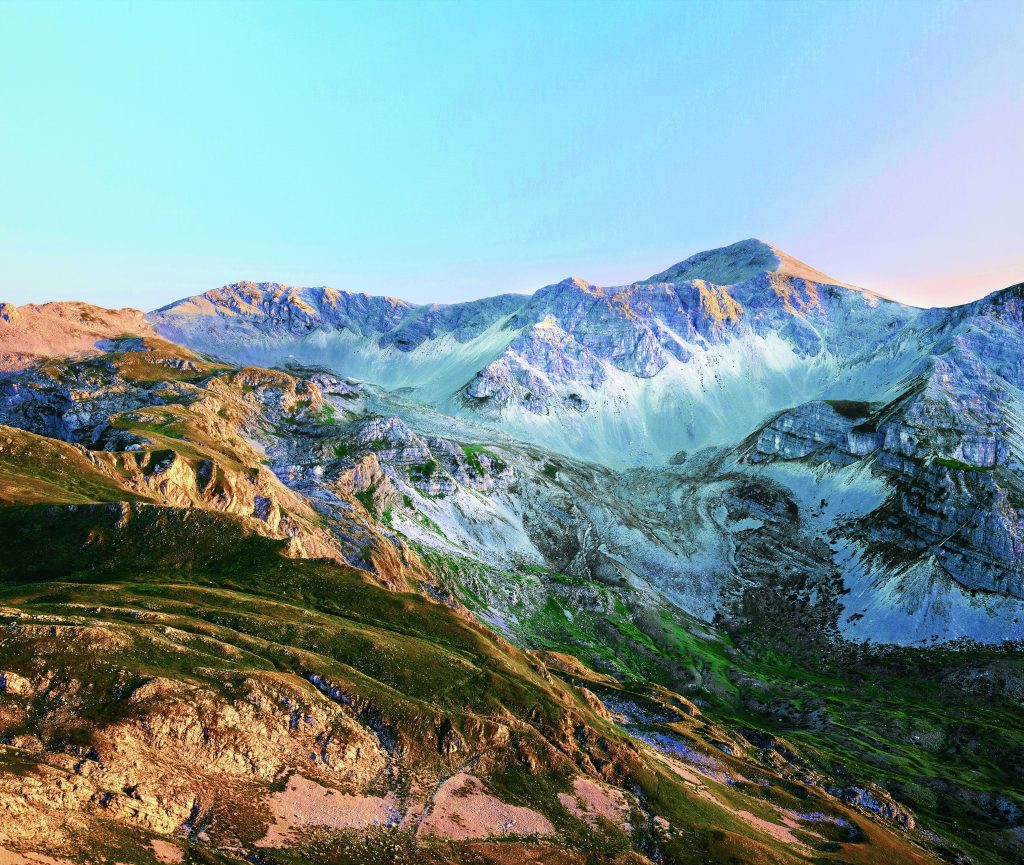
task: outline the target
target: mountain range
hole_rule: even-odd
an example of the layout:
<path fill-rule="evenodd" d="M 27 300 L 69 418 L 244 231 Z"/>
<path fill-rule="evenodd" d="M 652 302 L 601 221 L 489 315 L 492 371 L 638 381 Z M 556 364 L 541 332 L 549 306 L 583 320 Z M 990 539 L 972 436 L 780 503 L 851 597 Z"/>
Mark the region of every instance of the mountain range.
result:
<path fill-rule="evenodd" d="M 687 475 L 707 477 L 708 467 L 781 483 L 794 500 L 817 496 L 833 501 L 832 510 L 806 525 L 812 534 L 828 533 L 851 594 L 847 630 L 855 637 L 907 643 L 958 638 L 995 642 L 1024 635 L 1022 563 L 1021 488 L 1021 285 L 960 308 L 919 310 L 840 283 L 761 242 L 752 240 L 698 255 L 632 285 L 604 288 L 573 277 L 525 297 L 506 295 L 462 304 L 417 306 L 393 299 L 268 284 L 236 284 L 162 308 L 147 319 L 162 336 L 235 363 L 316 363 L 388 391 L 406 402 L 511 438 L 617 470 L 671 464 Z M 732 531 L 712 522 L 696 541 L 719 546 Z M 703 598 L 684 605 L 697 614 L 716 604 Z M 684 517 L 680 530 L 694 535 L 693 520 Z"/>
<path fill-rule="evenodd" d="M 1024 633 L 1024 283 L 956 308 L 918 309 L 839 281 L 758 240 L 697 254 L 631 285 L 604 287 L 573 277 L 526 294 L 431 306 L 333 289 L 239 282 L 145 313 L 72 303 L 0 307 L 0 517 L 11 552 L 0 566 L 0 815 L 0 863 L 68 861 L 341 862 L 1013 862 L 1024 854 L 1024 676 L 1018 646 Z"/>

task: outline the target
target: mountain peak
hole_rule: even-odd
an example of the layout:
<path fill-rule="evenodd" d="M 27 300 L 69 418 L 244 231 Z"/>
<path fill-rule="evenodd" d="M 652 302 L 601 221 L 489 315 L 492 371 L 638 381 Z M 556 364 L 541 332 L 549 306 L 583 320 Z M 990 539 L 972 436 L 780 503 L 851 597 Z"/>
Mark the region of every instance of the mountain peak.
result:
<path fill-rule="evenodd" d="M 643 281 L 645 283 L 678 283 L 700 279 L 720 285 L 732 285 L 767 272 L 804 279 L 821 284 L 846 285 L 763 241 L 751 238 L 727 246 L 698 253 Z"/>
<path fill-rule="evenodd" d="M 557 285 L 565 287 L 573 287 L 588 292 L 598 287 L 588 281 L 578 276 L 570 276 L 560 281 Z"/>

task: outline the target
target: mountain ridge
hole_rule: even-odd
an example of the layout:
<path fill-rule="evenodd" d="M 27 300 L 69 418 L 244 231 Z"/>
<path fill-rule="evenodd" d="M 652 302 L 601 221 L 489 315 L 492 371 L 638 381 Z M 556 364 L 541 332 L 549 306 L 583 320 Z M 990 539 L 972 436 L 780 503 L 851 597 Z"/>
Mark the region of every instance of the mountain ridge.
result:
<path fill-rule="evenodd" d="M 719 280 L 697 278 L 677 283 L 640 282 L 605 288 L 575 277 L 545 286 L 530 295 L 503 295 L 448 305 L 414 305 L 403 301 L 320 288 L 303 289 L 272 284 L 238 284 L 165 306 L 147 318 L 165 337 L 212 354 L 264 365 L 322 361 L 351 376 L 390 388 L 415 387 L 423 403 L 450 413 L 468 411 L 511 429 L 518 436 L 562 448 L 595 447 L 600 459 L 649 459 L 634 451 L 641 428 L 617 430 L 613 419 L 656 410 L 660 391 L 668 387 L 691 420 L 687 439 L 672 447 L 664 435 L 654 436 L 654 459 L 702 446 L 727 433 L 728 402 L 750 402 L 750 421 L 783 407 L 786 371 L 816 356 L 805 391 L 809 397 L 827 383 L 832 354 L 841 365 L 855 346 L 835 342 L 848 332 L 869 348 L 920 312 L 864 291 L 787 275 L 786 270 L 820 274 L 761 241 L 745 241 L 697 255 L 677 265 Z M 743 369 L 759 368 L 763 386 L 749 398 L 739 393 Z M 557 347 L 538 324 L 553 321 L 564 335 Z M 576 435 L 580 415 L 607 418 Z M 717 419 L 715 427 L 700 431 L 697 418 L 708 411 Z"/>
<path fill-rule="evenodd" d="M 129 307 L 113 310 L 78 301 L 66 301 L 41 304 L 27 304 L 17 307 L 10 303 L 0 303 L 0 371 L 17 369 L 34 359 L 49 356 L 61 356 L 79 352 L 96 354 L 102 340 L 114 338 L 128 332 L 141 336 L 155 336 L 142 311 Z"/>
<path fill-rule="evenodd" d="M 352 292 L 327 286 L 296 286 L 283 283 L 242 280 L 170 302 L 154 310 L 150 314 L 166 313 L 183 304 L 200 299 L 213 299 L 210 295 L 227 290 L 272 292 L 313 292 L 338 293 L 370 299 L 377 299 L 410 309 L 433 308 L 459 306 L 505 297 L 530 298 L 539 291 L 561 285 L 603 290 L 662 282 L 674 282 L 670 277 L 683 275 L 684 269 L 693 272 L 684 281 L 699 279 L 726 286 L 735 284 L 763 272 L 777 272 L 784 276 L 800 278 L 826 285 L 834 285 L 890 299 L 876 292 L 839 281 L 763 241 L 753 238 L 698 253 L 654 275 L 618 286 L 603 286 L 578 276 L 570 276 L 526 294 L 505 293 L 446 304 L 433 302 L 415 303 L 389 295 Z"/>

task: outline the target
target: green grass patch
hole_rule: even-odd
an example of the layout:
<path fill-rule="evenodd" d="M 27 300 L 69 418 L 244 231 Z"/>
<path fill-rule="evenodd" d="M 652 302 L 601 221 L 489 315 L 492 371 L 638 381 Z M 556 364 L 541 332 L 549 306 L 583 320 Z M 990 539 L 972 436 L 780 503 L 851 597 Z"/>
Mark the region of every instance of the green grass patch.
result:
<path fill-rule="evenodd" d="M 472 471 L 479 476 L 486 474 L 480 461 L 480 455 L 487 455 L 495 472 L 500 472 L 504 470 L 505 464 L 502 460 L 484 445 L 476 444 L 460 445 L 469 466 Z"/>
<path fill-rule="evenodd" d="M 376 485 L 372 485 L 366 489 L 355 493 L 354 496 L 367 511 L 372 516 L 376 516 L 376 509 L 374 501 L 374 497 L 376 490 Z"/>
<path fill-rule="evenodd" d="M 410 466 L 408 471 L 411 479 L 421 482 L 429 481 L 434 475 L 438 469 L 438 464 L 433 459 L 428 459 L 422 463 Z"/>
<path fill-rule="evenodd" d="M 982 472 L 992 471 L 992 467 L 986 466 L 978 466 L 962 462 L 953 458 L 935 457 L 934 462 L 947 468 L 963 471 Z"/>

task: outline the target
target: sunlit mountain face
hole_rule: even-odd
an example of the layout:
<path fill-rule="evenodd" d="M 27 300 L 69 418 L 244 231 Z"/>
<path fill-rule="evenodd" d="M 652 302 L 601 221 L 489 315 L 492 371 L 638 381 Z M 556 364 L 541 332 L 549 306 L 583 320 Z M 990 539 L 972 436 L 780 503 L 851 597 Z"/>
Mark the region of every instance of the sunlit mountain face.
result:
<path fill-rule="evenodd" d="M 574 276 L 525 294 L 430 306 L 338 290 L 246 282 L 222 287 L 145 314 L 66 303 L 0 308 L 0 518 L 8 543 L 0 577 L 0 862 L 435 863 L 1004 863 L 1024 858 L 1024 522 L 1024 285 L 961 307 L 918 309 L 839 281 L 758 240 L 696 254 L 653 276 L 610 288 Z"/>

